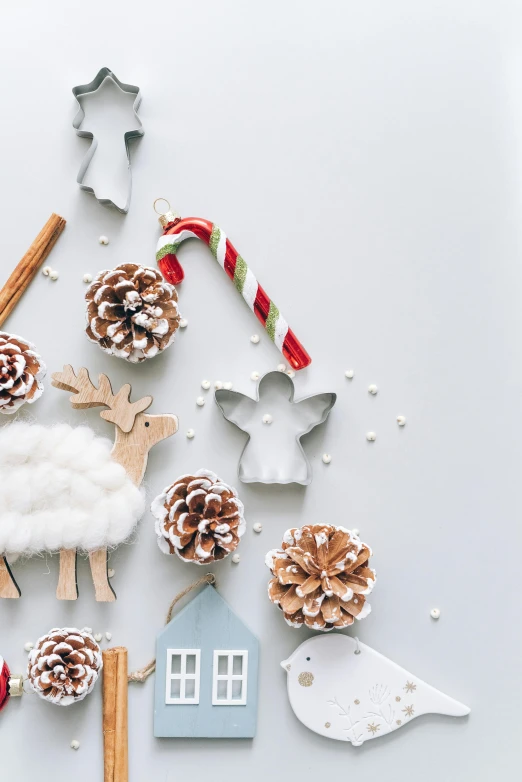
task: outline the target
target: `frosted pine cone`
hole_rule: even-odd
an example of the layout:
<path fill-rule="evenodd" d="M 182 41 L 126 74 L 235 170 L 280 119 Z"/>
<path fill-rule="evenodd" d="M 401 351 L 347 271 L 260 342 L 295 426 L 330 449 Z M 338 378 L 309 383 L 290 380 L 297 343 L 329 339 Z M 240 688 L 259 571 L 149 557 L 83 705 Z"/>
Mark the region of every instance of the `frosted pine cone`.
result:
<path fill-rule="evenodd" d="M 0 331 L 0 413 L 7 414 L 13 414 L 25 403 L 31 404 L 41 396 L 44 389 L 42 381 L 46 371 L 46 367 L 42 359 L 38 354 L 34 345 L 21 337 Z"/>
<path fill-rule="evenodd" d="M 39 639 L 29 655 L 28 664 L 28 680 L 33 690 L 42 698 L 54 704 L 66 706 L 81 700 L 92 690 L 102 667 L 102 657 L 100 649 L 89 629 L 80 630 L 73 628 L 53 629 Z"/>
<path fill-rule="evenodd" d="M 123 358 L 135 364 L 155 356 L 171 344 L 179 325 L 178 298 L 174 286 L 164 281 L 161 274 L 155 269 L 127 263 L 113 270 L 100 272 L 87 290 L 85 296 L 87 303 L 87 325 L 86 332 L 90 340 L 97 343 L 107 353 Z"/>
<path fill-rule="evenodd" d="M 171 554 L 176 553 L 182 560 L 202 565 L 223 559 L 236 549 L 245 530 L 244 507 L 237 495 L 237 491 L 220 480 L 215 473 L 202 469 L 192 475 L 183 475 L 173 484 L 165 489 L 152 503 L 151 510 L 156 519 L 155 529 L 158 536 L 158 545 L 164 553 Z"/>
<path fill-rule="evenodd" d="M 312 629 L 324 631 L 350 626 L 357 619 L 365 618 L 371 610 L 365 596 L 371 592 L 375 582 L 375 573 L 367 564 L 372 551 L 346 528 L 320 524 L 291 529 L 285 533 L 282 548 L 270 551 L 266 557 L 266 563 L 274 577 L 269 583 L 268 591 L 269 599 L 283 611 L 286 622 L 293 627 L 299 627 L 304 624 Z"/>

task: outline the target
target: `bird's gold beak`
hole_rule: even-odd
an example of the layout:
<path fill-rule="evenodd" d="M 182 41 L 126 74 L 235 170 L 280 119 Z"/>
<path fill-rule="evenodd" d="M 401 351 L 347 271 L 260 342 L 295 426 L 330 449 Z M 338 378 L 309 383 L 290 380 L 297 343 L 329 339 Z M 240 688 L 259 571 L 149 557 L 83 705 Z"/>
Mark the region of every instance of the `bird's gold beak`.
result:
<path fill-rule="evenodd" d="M 280 664 L 283 669 L 288 672 L 290 669 L 290 661 L 287 659 L 282 661 L 281 662 Z"/>

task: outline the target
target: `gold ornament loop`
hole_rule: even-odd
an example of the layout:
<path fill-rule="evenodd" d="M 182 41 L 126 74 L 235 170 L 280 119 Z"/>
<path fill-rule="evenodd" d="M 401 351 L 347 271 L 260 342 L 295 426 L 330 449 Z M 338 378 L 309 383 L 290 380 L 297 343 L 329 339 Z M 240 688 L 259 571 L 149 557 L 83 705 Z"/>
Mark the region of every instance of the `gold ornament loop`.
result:
<path fill-rule="evenodd" d="M 153 203 L 153 207 L 155 212 L 159 215 L 163 215 L 170 211 L 171 211 L 171 207 L 170 203 L 167 198 L 159 197 Z M 163 211 L 158 211 L 156 207 L 157 203 L 162 201 L 166 203 L 167 204 L 167 208 Z"/>

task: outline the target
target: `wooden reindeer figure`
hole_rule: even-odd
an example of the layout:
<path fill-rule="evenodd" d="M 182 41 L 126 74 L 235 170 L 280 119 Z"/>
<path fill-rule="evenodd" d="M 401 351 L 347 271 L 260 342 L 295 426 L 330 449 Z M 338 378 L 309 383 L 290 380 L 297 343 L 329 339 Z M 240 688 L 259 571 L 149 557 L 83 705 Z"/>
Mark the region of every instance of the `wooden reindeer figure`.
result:
<path fill-rule="evenodd" d="M 126 384 L 114 395 L 108 377 L 100 374 L 98 388 L 91 382 L 87 369 L 81 368 L 77 375 L 69 364 L 63 371 L 52 374 L 52 383 L 55 387 L 72 392 L 71 405 L 78 409 L 102 406 L 108 409 L 100 413 L 101 417 L 115 424 L 116 434 L 112 451 L 105 450 L 105 442 L 85 426 L 74 428 L 64 425 L 51 428 L 17 422 L 5 427 L 0 436 L 0 453 L 4 436 L 17 443 L 17 449 L 5 473 L 6 482 L 0 486 L 0 597 L 19 597 L 20 593 L 5 558 L 6 554 L 30 555 L 42 551 L 60 550 L 60 576 L 56 594 L 59 599 L 77 600 L 76 565 L 77 549 L 88 552 L 97 601 L 109 602 L 116 600 L 107 573 L 107 546 L 114 546 L 128 539 L 144 509 L 144 499 L 138 488 L 144 476 L 149 449 L 178 430 L 178 420 L 174 414 L 150 415 L 143 412 L 153 403 L 150 395 L 131 404 L 130 399 L 131 386 Z M 41 492 L 34 491 L 30 507 L 21 498 L 15 481 L 31 480 L 36 470 L 44 470 L 45 487 Z M 38 506 L 38 494 L 45 494 L 45 505 Z M 18 524 L 12 524 L 13 510 L 17 513 Z M 98 518 L 96 510 L 102 508 L 103 519 Z M 9 483 L 9 468 L 14 480 Z M 21 537 L 17 531 L 21 529 L 26 533 Z M 20 474 L 21 462 L 26 471 Z M 58 485 L 54 492 L 53 480 Z M 64 496 L 69 504 L 64 507 Z"/>

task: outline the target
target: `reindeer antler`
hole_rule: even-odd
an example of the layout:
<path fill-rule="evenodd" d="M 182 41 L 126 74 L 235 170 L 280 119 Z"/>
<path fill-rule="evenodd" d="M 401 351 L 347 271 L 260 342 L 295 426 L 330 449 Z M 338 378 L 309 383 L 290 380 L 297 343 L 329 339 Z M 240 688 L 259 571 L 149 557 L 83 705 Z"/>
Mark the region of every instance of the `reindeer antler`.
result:
<path fill-rule="evenodd" d="M 109 378 L 103 374 L 99 374 L 99 385 L 97 389 L 90 379 L 88 370 L 82 366 L 76 375 L 71 365 L 65 365 L 63 372 L 57 372 L 52 374 L 52 385 L 63 390 L 72 391 L 73 395 L 70 399 L 73 408 L 79 409 L 100 406 L 105 406 L 110 409 L 100 413 L 102 418 L 117 425 L 123 432 L 128 433 L 133 427 L 136 416 L 150 406 L 153 400 L 151 396 L 147 396 L 133 403 L 130 402 L 131 385 L 125 384 L 114 396 Z"/>

